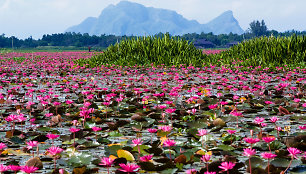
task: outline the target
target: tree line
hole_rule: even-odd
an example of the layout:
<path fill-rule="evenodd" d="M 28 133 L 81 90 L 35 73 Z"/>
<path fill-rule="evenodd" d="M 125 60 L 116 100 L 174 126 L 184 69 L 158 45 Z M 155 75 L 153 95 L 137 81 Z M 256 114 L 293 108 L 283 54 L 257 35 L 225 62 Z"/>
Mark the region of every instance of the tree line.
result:
<path fill-rule="evenodd" d="M 5 34 L 0 35 L 0 48 L 34 48 L 40 46 L 64 46 L 87 47 L 91 47 L 104 48 L 121 40 L 131 38 L 137 36 L 125 36 L 105 35 L 105 34 L 98 36 L 94 35 L 92 36 L 87 33 L 84 34 L 71 32 L 65 32 L 67 33 L 48 34 L 44 35 L 39 39 L 34 39 L 31 37 L 24 39 L 19 39 L 13 36 L 9 37 L 6 37 Z M 209 33 L 205 33 L 203 32 L 199 34 L 195 33 L 191 33 L 185 34 L 181 36 L 176 36 L 189 41 L 193 42 L 199 39 L 205 39 L 213 43 L 217 47 L 226 47 L 228 43 L 239 42 L 256 37 L 265 36 L 290 36 L 294 34 L 297 35 L 306 35 L 306 31 L 297 31 L 293 30 L 284 32 L 279 32 L 275 30 L 268 30 L 264 20 L 260 21 L 257 20 L 250 23 L 249 29 L 243 34 L 232 34 L 234 33 L 216 35 L 211 32 Z M 163 37 L 164 33 L 159 33 L 154 36 Z"/>

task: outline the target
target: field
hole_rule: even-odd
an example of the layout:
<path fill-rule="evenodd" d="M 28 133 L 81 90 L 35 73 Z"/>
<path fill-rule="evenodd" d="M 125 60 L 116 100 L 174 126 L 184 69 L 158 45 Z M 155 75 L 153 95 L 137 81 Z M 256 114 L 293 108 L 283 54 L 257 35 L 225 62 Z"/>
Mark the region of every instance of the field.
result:
<path fill-rule="evenodd" d="M 306 153 L 306 99 L 305 95 L 306 69 L 298 68 L 278 67 L 274 70 L 249 66 L 247 71 L 238 68 L 220 67 L 209 65 L 201 67 L 187 66 L 165 66 L 161 65 L 131 66 L 103 65 L 92 68 L 76 65 L 77 59 L 88 59 L 99 53 L 77 52 L 50 52 L 16 53 L 0 53 L 1 74 L 0 99 L 1 126 L 0 130 L 1 172 L 5 171 L 31 173 L 155 173 L 251 173 L 305 173 Z"/>

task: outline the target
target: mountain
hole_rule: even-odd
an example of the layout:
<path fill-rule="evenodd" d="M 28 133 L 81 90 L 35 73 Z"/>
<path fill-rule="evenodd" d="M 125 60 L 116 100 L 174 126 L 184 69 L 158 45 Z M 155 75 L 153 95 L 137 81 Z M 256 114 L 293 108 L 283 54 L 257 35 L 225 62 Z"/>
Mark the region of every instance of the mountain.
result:
<path fill-rule="evenodd" d="M 150 7 L 146 7 L 140 4 L 126 1 L 122 1 L 116 5 L 110 5 L 102 11 L 99 17 L 90 17 L 86 19 L 78 25 L 68 28 L 65 32 L 88 33 L 91 35 L 111 34 L 118 35 L 153 35 L 161 32 L 163 33 L 168 32 L 173 35 L 180 35 L 193 32 L 197 33 L 206 32 L 204 33 L 212 32 L 215 34 L 228 34 L 229 32 L 240 34 L 244 32 L 237 21 L 234 17 L 232 11 L 227 11 L 222 14 L 208 23 L 206 24 L 201 24 L 194 20 L 188 20 L 181 15 L 174 11 Z"/>
<path fill-rule="evenodd" d="M 227 34 L 231 32 L 234 33 L 240 34 L 244 32 L 240 26 L 237 20 L 234 18 L 233 13 L 233 12 L 229 10 L 223 13 L 222 14 L 206 24 L 207 27 L 215 34 Z"/>

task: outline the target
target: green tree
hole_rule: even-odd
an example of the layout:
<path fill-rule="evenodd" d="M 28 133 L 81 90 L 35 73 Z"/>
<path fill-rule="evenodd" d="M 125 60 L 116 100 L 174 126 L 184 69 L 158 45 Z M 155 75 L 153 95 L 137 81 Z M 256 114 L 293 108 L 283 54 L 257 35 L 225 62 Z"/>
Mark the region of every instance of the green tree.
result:
<path fill-rule="evenodd" d="M 268 33 L 268 30 L 266 25 L 263 19 L 261 22 L 257 20 L 256 22 L 254 19 L 254 21 L 250 23 L 250 27 L 249 29 L 252 34 L 257 37 L 265 35 Z"/>

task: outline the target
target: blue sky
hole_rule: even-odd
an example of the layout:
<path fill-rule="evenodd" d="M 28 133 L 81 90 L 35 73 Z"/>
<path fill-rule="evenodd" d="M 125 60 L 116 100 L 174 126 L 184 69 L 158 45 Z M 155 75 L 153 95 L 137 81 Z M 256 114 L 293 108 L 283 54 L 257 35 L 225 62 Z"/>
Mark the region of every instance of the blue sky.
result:
<path fill-rule="evenodd" d="M 269 29 L 275 29 L 279 31 L 284 31 L 293 29 L 300 30 L 306 30 L 306 12 L 305 8 L 306 4 L 306 0 L 131 0 L 129 1 L 140 3 L 146 6 L 174 10 L 188 19 L 194 19 L 201 23 L 205 23 L 211 20 L 227 10 L 232 10 L 236 18 L 244 30 L 248 29 L 250 21 L 264 19 Z M 69 27 L 80 23 L 86 18 L 90 16 L 97 17 L 105 7 L 111 4 L 117 4 L 121 0 L 0 0 L 0 34 L 4 33 L 7 36 L 16 36 L 20 38 L 26 38 L 30 36 L 38 38 L 44 34 L 59 33 L 63 32 Z"/>

